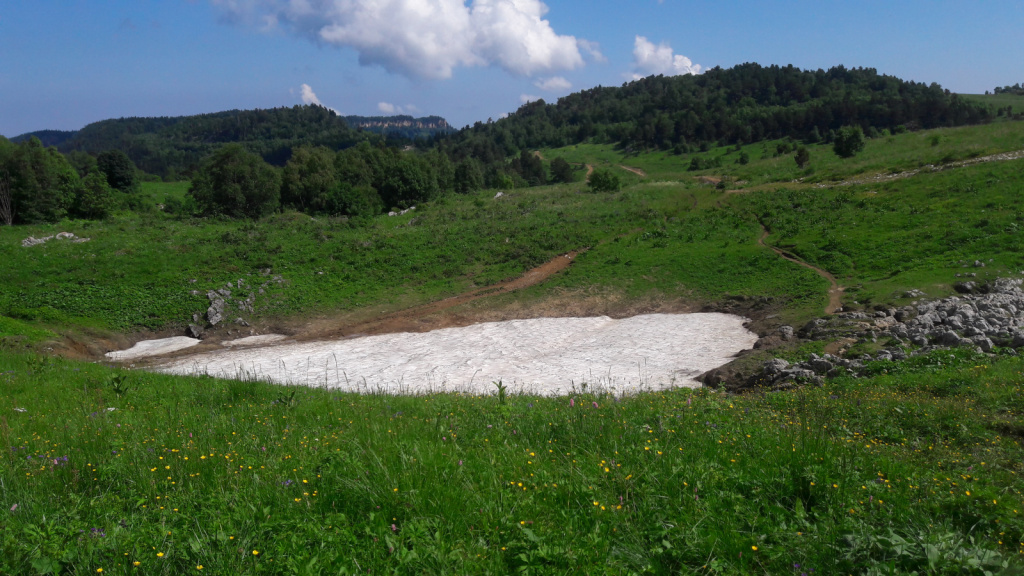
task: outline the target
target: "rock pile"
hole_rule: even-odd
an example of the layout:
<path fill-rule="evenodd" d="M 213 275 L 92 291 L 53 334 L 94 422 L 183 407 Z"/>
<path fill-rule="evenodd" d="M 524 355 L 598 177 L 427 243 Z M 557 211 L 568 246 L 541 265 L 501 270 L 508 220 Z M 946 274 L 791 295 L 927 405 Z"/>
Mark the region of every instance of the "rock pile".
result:
<path fill-rule="evenodd" d="M 225 321 L 234 309 L 239 313 L 252 314 L 258 297 L 266 294 L 266 290 L 273 284 L 283 284 L 284 280 L 281 275 L 272 275 L 270 268 L 259 272 L 267 279 L 258 286 L 253 286 L 245 279 L 240 279 L 235 282 L 229 282 L 222 288 L 207 291 L 206 296 L 209 302 L 209 306 L 205 312 L 206 326 L 202 325 L 204 313 L 199 311 L 195 312 L 192 317 L 192 322 L 186 330 L 186 334 L 193 338 L 202 338 L 206 328 L 212 328 Z M 237 317 L 233 322 L 239 326 L 249 326 L 248 322 L 242 317 Z M 197 295 L 202 293 L 193 289 L 192 294 Z"/>
<path fill-rule="evenodd" d="M 820 357 L 812 354 L 809 360 L 794 365 L 778 357 L 764 363 L 760 373 L 753 378 L 750 384 L 783 388 L 798 380 L 817 382 L 822 378 L 848 374 L 856 375 L 867 361 L 895 361 L 905 359 L 908 355 L 915 356 L 938 350 L 960 347 L 972 348 L 981 353 L 992 353 L 998 347 L 1006 348 L 1011 353 L 1024 346 L 1024 292 L 1021 279 L 999 279 L 991 283 L 980 285 L 972 281 L 956 283 L 955 288 L 961 295 L 933 301 L 920 301 L 907 306 L 869 312 L 850 312 L 837 314 L 834 320 L 817 319 L 810 322 L 798 332 L 802 337 L 818 340 L 833 335 L 839 322 L 862 339 L 874 341 L 886 337 L 897 346 L 855 359 L 849 359 L 829 354 Z M 922 293 L 915 290 L 907 293 L 911 298 Z"/>
<path fill-rule="evenodd" d="M 22 247 L 29 247 L 44 244 L 51 240 L 70 240 L 74 243 L 80 243 L 89 242 L 91 238 L 81 238 L 70 232 L 61 232 L 53 235 L 40 238 L 36 238 L 31 236 L 22 240 Z"/>

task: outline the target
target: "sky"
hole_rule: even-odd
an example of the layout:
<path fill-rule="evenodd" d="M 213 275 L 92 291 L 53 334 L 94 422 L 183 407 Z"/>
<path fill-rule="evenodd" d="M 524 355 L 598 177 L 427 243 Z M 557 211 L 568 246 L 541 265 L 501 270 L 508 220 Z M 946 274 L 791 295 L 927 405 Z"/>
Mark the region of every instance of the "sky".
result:
<path fill-rule="evenodd" d="M 75 130 L 102 119 L 136 116 L 179 116 L 235 109 L 269 108 L 316 102 L 345 115 L 440 115 L 457 127 L 501 117 L 530 100 L 556 101 L 560 96 L 597 86 L 617 86 L 647 74 L 686 74 L 751 62 L 826 69 L 838 65 L 869 68 L 908 80 L 939 84 L 957 93 L 979 93 L 1024 80 L 1024 3 L 1017 0 L 951 1 L 941 0 L 858 1 L 750 0 L 234 0 L 0 0 L 0 134 L 9 137 L 41 129 Z"/>

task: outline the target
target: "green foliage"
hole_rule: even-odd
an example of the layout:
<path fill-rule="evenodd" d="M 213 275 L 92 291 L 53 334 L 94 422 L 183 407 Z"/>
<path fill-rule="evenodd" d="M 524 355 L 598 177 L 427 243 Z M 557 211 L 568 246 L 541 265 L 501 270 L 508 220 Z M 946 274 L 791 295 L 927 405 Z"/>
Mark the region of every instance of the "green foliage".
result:
<path fill-rule="evenodd" d="M 309 214 L 338 214 L 340 209 L 340 183 L 335 173 L 335 153 L 324 147 L 300 147 L 295 149 L 283 171 L 281 193 L 281 204 Z"/>
<path fill-rule="evenodd" d="M 463 574 L 549 573 L 896 574 L 974 575 L 1010 573 L 1020 566 L 1024 503 L 1020 480 L 1024 452 L 1014 430 L 1024 409 L 1020 359 L 937 353 L 868 380 L 836 379 L 800 392 L 728 396 L 705 390 L 680 389 L 627 396 L 583 392 L 552 398 L 526 396 L 500 385 L 492 395 L 362 396 L 320 389 L 122 371 L 98 365 L 0 352 L 0 403 L 23 410 L 5 414 L 0 497 L 0 571 L 76 574 L 187 573 L 268 574 L 440 573 Z M 945 380 L 965 383 L 955 394 L 931 392 Z"/>
<path fill-rule="evenodd" d="M 456 164 L 454 178 L 454 191 L 460 194 L 465 194 L 477 191 L 483 188 L 484 184 L 483 170 L 481 162 L 474 158 L 465 158 Z"/>
<path fill-rule="evenodd" d="M 557 157 L 550 163 L 551 179 L 551 183 L 569 183 L 574 181 L 574 174 L 571 166 L 563 157 Z"/>
<path fill-rule="evenodd" d="M 140 185 L 136 166 L 128 156 L 120 150 L 116 149 L 100 153 L 96 159 L 96 165 L 105 176 L 110 187 L 125 193 L 135 193 L 139 191 Z"/>
<path fill-rule="evenodd" d="M 837 156 L 844 158 L 851 158 L 864 149 L 865 145 L 864 134 L 860 126 L 845 126 L 837 132 L 833 142 L 833 149 Z"/>
<path fill-rule="evenodd" d="M 38 139 L 33 138 L 14 146 L 8 143 L 0 146 L 0 172 L 8 174 L 13 213 L 15 223 L 55 222 L 66 216 L 73 203 L 79 183 L 79 176 L 64 157 L 54 148 L 44 148 Z"/>
<path fill-rule="evenodd" d="M 280 189 L 280 175 L 276 170 L 254 154 L 248 152 L 239 145 L 226 145 L 203 162 L 189 191 L 201 211 L 206 214 L 220 214 L 235 218 L 259 218 L 273 212 L 279 207 Z"/>
<path fill-rule="evenodd" d="M 794 159 L 798 167 L 802 169 L 808 165 L 810 161 L 810 155 L 808 149 L 804 146 L 799 146 L 796 151 Z"/>
<path fill-rule="evenodd" d="M 805 71 L 791 66 L 761 66 L 757 64 L 742 64 L 729 69 L 715 68 L 698 75 L 654 76 L 631 82 L 620 87 L 599 87 L 560 98 L 556 104 L 530 102 L 508 117 L 495 122 L 478 123 L 443 140 L 441 145 L 459 159 L 470 154 L 489 164 L 527 149 L 556 148 L 587 142 L 608 143 L 630 151 L 655 149 L 669 150 L 679 146 L 709 146 L 715 143 L 757 142 L 788 137 L 813 143 L 821 140 L 821 135 L 855 123 L 882 129 L 903 125 L 927 128 L 981 123 L 995 116 L 990 106 L 949 93 L 936 84 L 925 85 L 878 74 L 875 69 L 835 67 L 828 70 Z"/>
<path fill-rule="evenodd" d="M 82 181 L 78 189 L 72 211 L 75 216 L 88 219 L 103 219 L 110 215 L 117 207 L 117 201 L 114 195 L 114 191 L 108 184 L 107 177 L 97 169 L 87 175 Z"/>
<path fill-rule="evenodd" d="M 593 192 L 613 192 L 618 191 L 621 187 L 621 182 L 618 175 L 607 169 L 595 169 L 588 178 L 588 184 Z"/>

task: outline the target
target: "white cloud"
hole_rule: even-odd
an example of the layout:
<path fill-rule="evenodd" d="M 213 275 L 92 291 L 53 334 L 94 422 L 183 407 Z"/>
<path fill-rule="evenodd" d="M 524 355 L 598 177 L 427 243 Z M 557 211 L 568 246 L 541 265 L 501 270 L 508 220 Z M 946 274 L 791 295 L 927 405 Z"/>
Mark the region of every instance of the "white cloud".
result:
<path fill-rule="evenodd" d="M 379 102 L 377 106 L 378 110 L 387 115 L 409 115 L 419 113 L 419 108 L 413 104 L 409 104 L 402 106 L 386 102 Z"/>
<path fill-rule="evenodd" d="M 316 43 L 352 48 L 358 52 L 360 64 L 379 65 L 392 72 L 414 77 L 438 79 L 450 78 L 455 67 L 496 65 L 514 74 L 530 76 L 558 70 L 573 69 L 584 65 L 580 49 L 593 54 L 595 45 L 571 36 L 557 34 L 544 16 L 549 8 L 540 0 L 209 0 L 220 8 L 226 20 L 266 29 L 281 29 L 307 38 Z"/>
<path fill-rule="evenodd" d="M 554 92 L 566 92 L 572 89 L 572 85 L 569 81 L 562 77 L 557 76 L 549 78 L 537 80 L 534 85 L 542 90 Z"/>
<path fill-rule="evenodd" d="M 577 39 L 577 45 L 579 49 L 587 53 L 594 61 L 602 63 L 607 62 L 607 58 L 603 54 L 600 49 L 600 44 L 596 42 L 592 42 L 584 39 Z"/>
<path fill-rule="evenodd" d="M 313 90 L 308 84 L 302 84 L 300 88 L 301 92 L 301 99 L 303 103 L 308 105 L 311 104 L 322 106 L 322 104 Z"/>
<path fill-rule="evenodd" d="M 340 114 L 337 110 L 328 107 L 321 103 L 321 102 L 310 85 L 306 84 L 302 84 L 300 88 L 300 97 L 303 104 L 310 105 L 315 105 L 324 107 L 340 115 Z"/>
<path fill-rule="evenodd" d="M 524 94 L 526 93 L 520 95 L 520 100 L 522 104 L 527 104 L 531 102 L 537 101 L 541 99 L 540 97 L 534 95 Z"/>
<path fill-rule="evenodd" d="M 686 56 L 674 54 L 670 45 L 665 42 L 655 45 L 646 38 L 638 35 L 635 40 L 634 55 L 634 66 L 636 71 L 629 76 L 634 79 L 639 79 L 649 75 L 656 75 L 660 74 L 670 76 L 690 74 L 699 74 L 702 69 L 701 65 L 695 64 Z"/>

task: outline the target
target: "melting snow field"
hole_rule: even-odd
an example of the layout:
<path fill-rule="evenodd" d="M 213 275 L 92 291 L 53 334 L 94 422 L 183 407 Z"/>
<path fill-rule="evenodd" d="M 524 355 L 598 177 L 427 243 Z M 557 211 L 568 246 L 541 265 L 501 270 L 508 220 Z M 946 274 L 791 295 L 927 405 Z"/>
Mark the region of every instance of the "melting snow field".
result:
<path fill-rule="evenodd" d="M 589 389 L 604 389 L 621 393 L 700 385 L 692 378 L 728 362 L 740 351 L 751 348 L 758 337 L 742 327 L 746 319 L 728 314 L 703 313 L 699 314 L 652 314 L 618 320 L 605 317 L 579 318 L 546 318 L 477 324 L 466 327 L 441 329 L 425 333 L 400 333 L 332 341 L 296 343 L 209 352 L 178 359 L 154 367 L 158 371 L 176 374 L 205 374 L 227 378 L 252 378 L 280 383 L 327 387 L 344 391 L 416 394 L 446 391 L 492 394 L 499 379 L 513 392 L 552 395 L 566 394 L 586 383 Z"/>

